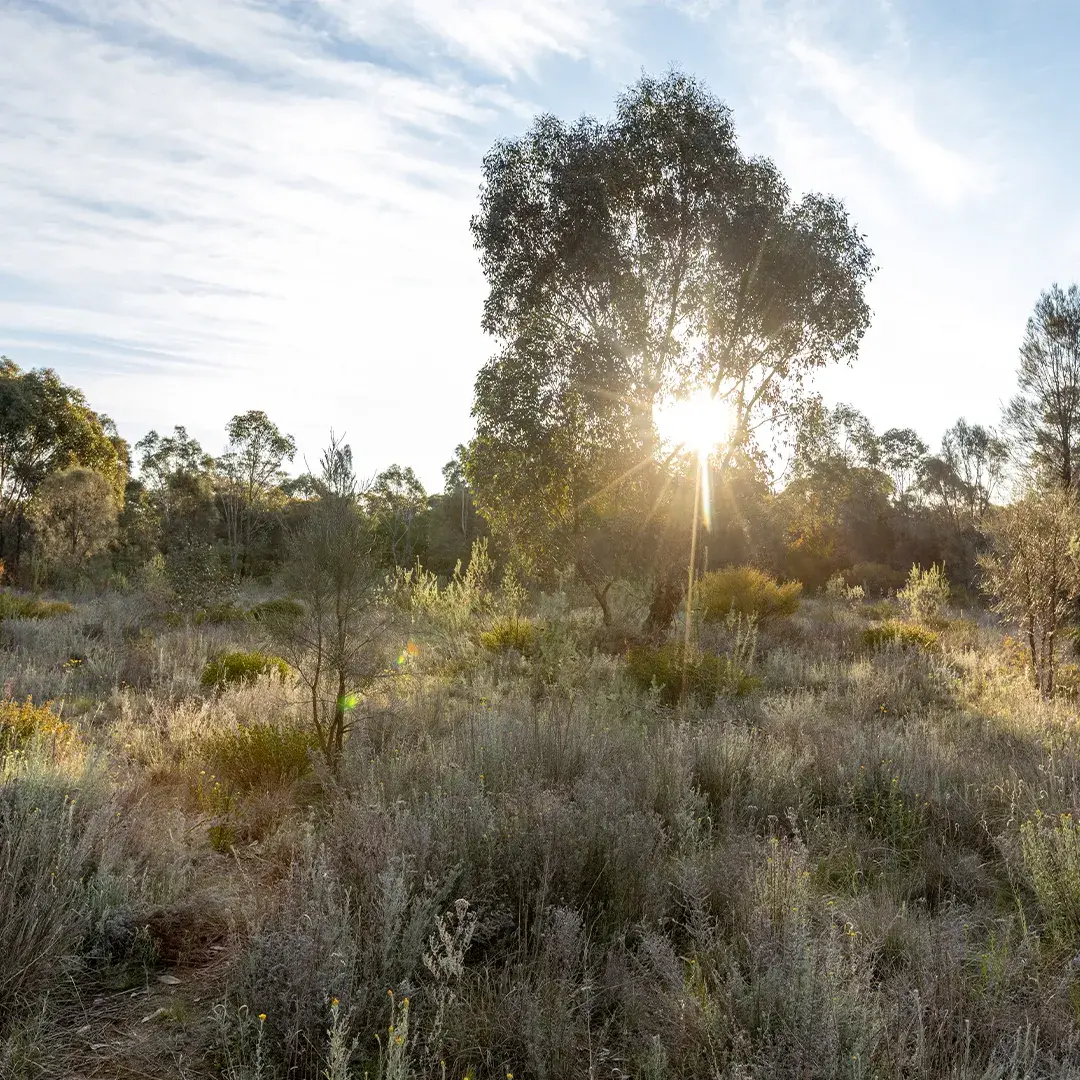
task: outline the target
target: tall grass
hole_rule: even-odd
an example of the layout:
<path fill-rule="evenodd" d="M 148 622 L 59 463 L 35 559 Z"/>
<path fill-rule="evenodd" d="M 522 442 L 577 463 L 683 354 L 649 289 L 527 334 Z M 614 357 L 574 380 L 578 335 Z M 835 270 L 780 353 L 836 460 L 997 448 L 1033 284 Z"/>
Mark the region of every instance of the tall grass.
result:
<path fill-rule="evenodd" d="M 72 963 L 86 980 L 105 962 L 105 927 L 148 928 L 160 964 L 182 954 L 206 1019 L 216 1007 L 216 1073 L 234 1078 L 527 1077 L 979 1078 L 1080 1076 L 1073 955 L 1080 946 L 1080 845 L 1070 813 L 1080 802 L 1080 734 L 1072 701 L 1038 699 L 989 625 L 939 624 L 933 649 L 862 640 L 881 614 L 846 597 L 804 600 L 788 617 L 762 621 L 743 660 L 758 682 L 749 694 L 710 691 L 674 710 L 635 671 L 634 655 L 598 646 L 596 619 L 554 594 L 532 613 L 483 579 L 459 577 L 449 589 L 416 575 L 388 591 L 410 617 L 394 679 L 363 705 L 336 776 L 325 775 L 309 752 L 300 704 L 277 679 L 215 690 L 198 685 L 208 658 L 260 649 L 259 620 L 167 626 L 134 608 L 82 605 L 47 622 L 12 621 L 7 657 L 18 697 L 56 689 L 53 716 L 70 725 L 74 745 L 9 755 L 0 805 L 10 876 L 0 879 L 0 972 L 22 973 L 3 999 L 10 1019 L 36 1009 Z M 724 620 L 701 628 L 700 651 L 724 658 L 735 633 Z M 154 651 L 145 685 L 122 684 L 132 649 Z M 65 760 L 98 760 L 93 800 Z M 229 843 L 215 844 L 209 830 L 227 817 Z M 40 964 L 13 961 L 25 941 Z M 524 650 L 518 626 L 538 627 Z M 86 667 L 60 670 L 76 651 Z M 208 795 L 212 775 L 228 805 Z"/>

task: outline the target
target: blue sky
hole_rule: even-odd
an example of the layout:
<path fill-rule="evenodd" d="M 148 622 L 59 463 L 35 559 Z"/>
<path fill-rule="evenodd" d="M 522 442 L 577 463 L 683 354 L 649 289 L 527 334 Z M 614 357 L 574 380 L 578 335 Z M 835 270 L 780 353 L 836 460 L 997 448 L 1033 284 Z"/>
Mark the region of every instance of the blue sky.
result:
<path fill-rule="evenodd" d="M 869 292 L 875 316 L 857 365 L 822 376 L 821 392 L 864 409 L 878 428 L 913 425 L 933 444 L 957 416 L 993 423 L 1011 389 L 1023 324 L 1042 287 L 1080 277 L 1080 207 L 1073 196 L 1080 157 L 1075 116 L 1080 8 L 1063 0 L 666 0 L 4 0 L 0 19 L 0 351 L 25 366 L 53 365 L 134 441 L 149 429 L 184 424 L 214 453 L 222 448 L 224 423 L 234 413 L 260 407 L 297 438 L 312 464 L 331 427 L 346 434 L 365 475 L 396 461 L 412 464 L 432 487 L 455 444 L 468 438 L 473 378 L 492 347 L 478 329 L 484 286 L 468 231 L 483 154 L 497 136 L 521 132 L 537 112 L 608 114 L 617 92 L 641 73 L 679 66 L 702 77 L 732 108 L 743 149 L 774 158 L 797 192 L 821 189 L 841 196 L 873 247 L 880 270 Z"/>

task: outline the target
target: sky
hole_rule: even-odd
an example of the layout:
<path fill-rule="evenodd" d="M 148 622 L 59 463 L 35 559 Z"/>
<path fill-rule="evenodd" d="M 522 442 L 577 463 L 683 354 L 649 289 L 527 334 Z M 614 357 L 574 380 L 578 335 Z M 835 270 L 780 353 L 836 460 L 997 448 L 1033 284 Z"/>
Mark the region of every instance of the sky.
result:
<path fill-rule="evenodd" d="M 1080 88 L 1080 5 L 1064 0 L 372 0 L 1 0 L 0 22 L 0 351 L 24 367 L 52 366 L 131 440 L 181 423 L 213 453 L 223 450 L 225 422 L 235 413 L 261 408 L 300 444 L 296 465 L 315 464 L 331 428 L 351 443 L 361 477 L 394 463 L 411 464 L 432 490 L 456 444 L 469 439 L 473 378 L 494 347 L 479 329 L 485 285 L 467 226 L 477 203 L 481 158 L 497 138 L 523 133 L 537 113 L 610 115 L 616 94 L 641 75 L 677 67 L 701 77 L 731 108 L 743 151 L 772 157 L 797 193 L 819 190 L 840 196 L 873 249 L 879 269 L 867 293 L 875 315 L 855 366 L 828 371 L 817 382 L 826 398 L 860 407 L 877 427 L 914 426 L 932 446 L 957 417 L 994 424 L 1011 390 L 1025 322 L 1042 288 L 1080 278 L 1080 203 L 1074 198 L 1080 143 L 1073 105 Z"/>

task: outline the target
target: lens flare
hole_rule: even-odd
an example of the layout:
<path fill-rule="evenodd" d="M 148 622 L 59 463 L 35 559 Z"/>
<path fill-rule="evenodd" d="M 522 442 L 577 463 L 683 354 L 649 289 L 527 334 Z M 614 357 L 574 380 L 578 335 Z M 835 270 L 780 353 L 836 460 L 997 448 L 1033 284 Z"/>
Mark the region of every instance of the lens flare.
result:
<path fill-rule="evenodd" d="M 689 396 L 672 400 L 658 405 L 654 410 L 654 422 L 661 439 L 676 448 L 682 448 L 695 452 L 703 461 L 719 445 L 724 443 L 731 437 L 735 420 L 734 410 L 726 399 L 714 396 L 705 388 Z"/>

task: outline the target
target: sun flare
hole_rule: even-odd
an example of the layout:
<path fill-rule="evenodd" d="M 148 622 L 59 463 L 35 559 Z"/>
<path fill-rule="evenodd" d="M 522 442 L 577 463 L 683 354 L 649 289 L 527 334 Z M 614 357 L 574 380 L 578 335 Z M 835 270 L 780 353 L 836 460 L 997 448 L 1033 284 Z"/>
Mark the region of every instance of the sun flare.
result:
<path fill-rule="evenodd" d="M 732 434 L 735 422 L 734 410 L 727 400 L 712 395 L 704 388 L 689 396 L 668 401 L 654 408 L 654 421 L 661 439 L 674 447 L 691 450 L 703 459 L 708 457 L 717 446 L 726 442 Z"/>

